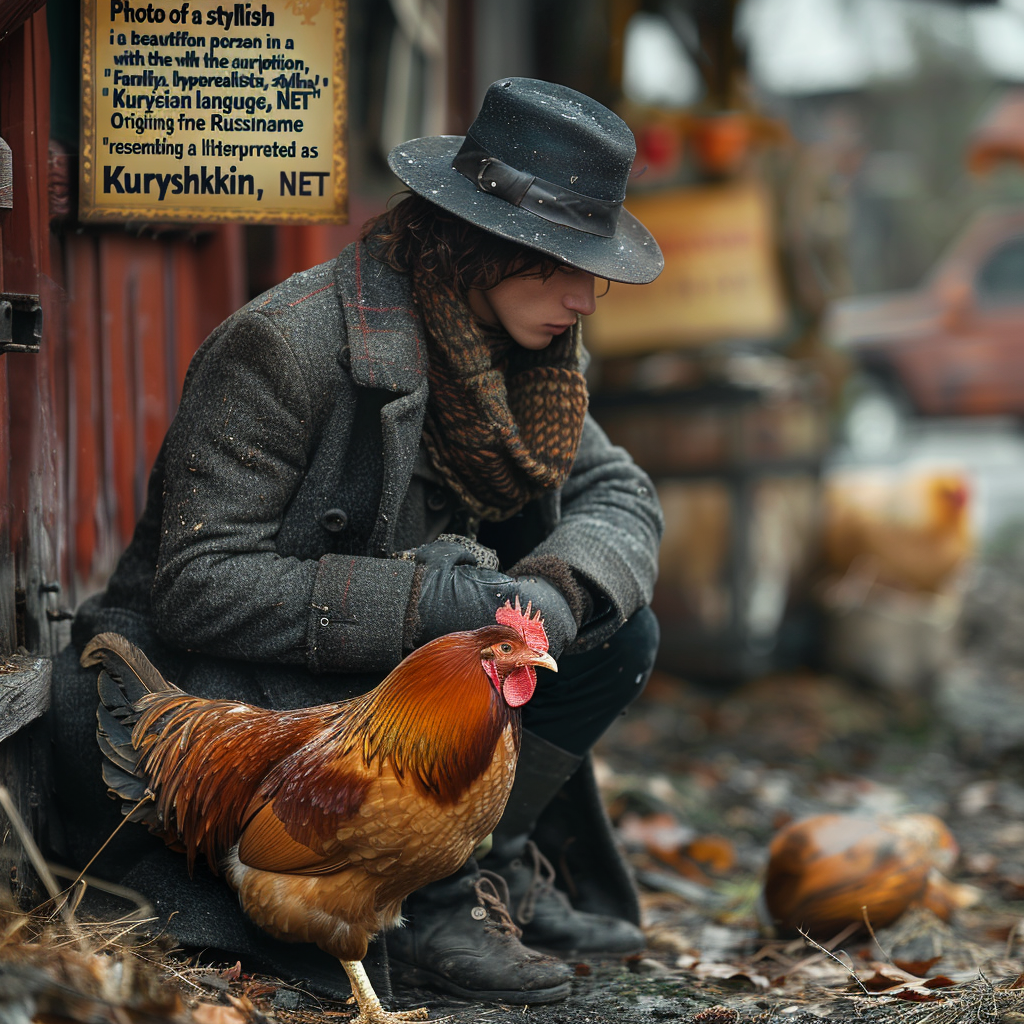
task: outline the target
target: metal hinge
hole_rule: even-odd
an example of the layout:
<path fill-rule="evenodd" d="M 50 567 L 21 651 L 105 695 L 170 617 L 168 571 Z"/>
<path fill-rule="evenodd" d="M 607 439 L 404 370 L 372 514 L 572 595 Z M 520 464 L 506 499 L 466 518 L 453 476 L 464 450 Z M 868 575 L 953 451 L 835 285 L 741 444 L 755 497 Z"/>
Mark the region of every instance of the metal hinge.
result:
<path fill-rule="evenodd" d="M 39 353 L 42 334 L 43 311 L 38 295 L 15 293 L 0 293 L 0 353 Z"/>

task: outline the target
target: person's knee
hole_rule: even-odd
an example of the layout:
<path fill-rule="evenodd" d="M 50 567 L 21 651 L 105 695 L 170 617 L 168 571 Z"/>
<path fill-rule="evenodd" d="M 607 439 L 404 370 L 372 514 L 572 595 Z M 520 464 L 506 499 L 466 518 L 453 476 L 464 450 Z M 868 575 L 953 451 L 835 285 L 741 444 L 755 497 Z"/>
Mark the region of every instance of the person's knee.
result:
<path fill-rule="evenodd" d="M 645 675 L 649 675 L 654 666 L 660 641 L 660 628 L 657 618 L 649 606 L 643 606 L 608 640 L 608 658 L 627 661 Z"/>
<path fill-rule="evenodd" d="M 643 606 L 610 637 L 603 647 L 603 662 L 606 669 L 602 674 L 608 686 L 618 691 L 617 701 L 624 708 L 634 701 L 642 692 L 654 667 L 660 640 L 660 628 L 657 618 L 648 606 Z"/>
<path fill-rule="evenodd" d="M 582 755 L 587 752 L 612 723 L 640 696 L 654 666 L 659 637 L 658 621 L 648 607 L 644 607 L 632 616 L 617 632 L 589 652 L 560 659 L 558 673 L 549 686 L 539 685 L 534 697 L 523 709 L 523 727 L 570 753 Z"/>

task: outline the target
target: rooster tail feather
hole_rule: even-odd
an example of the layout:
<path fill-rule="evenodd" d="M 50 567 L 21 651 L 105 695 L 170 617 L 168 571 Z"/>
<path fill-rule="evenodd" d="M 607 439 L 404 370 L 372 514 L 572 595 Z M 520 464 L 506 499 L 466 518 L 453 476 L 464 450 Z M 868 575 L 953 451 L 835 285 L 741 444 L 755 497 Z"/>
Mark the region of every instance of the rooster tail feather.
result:
<path fill-rule="evenodd" d="M 113 720 L 110 724 L 112 729 L 116 723 L 126 723 L 132 716 L 134 712 L 122 688 L 104 669 L 98 673 L 97 688 L 100 705 Z"/>
<path fill-rule="evenodd" d="M 86 646 L 79 661 L 86 667 L 99 666 L 97 681 L 97 742 L 104 759 L 102 774 L 112 796 L 123 800 L 122 812 L 133 820 L 155 826 L 159 825 L 159 812 L 148 799 L 141 805 L 148 793 L 148 782 L 141 765 L 143 754 L 132 742 L 133 729 L 140 716 L 134 704 L 147 694 L 180 690 L 167 682 L 140 649 L 118 634 L 105 633 L 94 637 Z"/>
<path fill-rule="evenodd" d="M 102 766 L 102 776 L 111 794 L 122 799 L 122 814 L 131 820 L 149 825 L 157 822 L 158 818 L 150 802 L 146 801 L 147 789 L 143 780 L 122 770 L 111 762 L 105 762 Z"/>
<path fill-rule="evenodd" d="M 97 709 L 97 741 L 105 757 L 123 771 L 133 772 L 137 766 L 139 755 L 132 745 L 130 728 L 102 704 Z"/>
<path fill-rule="evenodd" d="M 81 664 L 86 667 L 101 665 L 111 679 L 124 689 L 130 705 L 145 694 L 179 689 L 164 678 L 140 649 L 119 634 L 108 632 L 93 637 L 85 647 L 80 658 Z"/>
<path fill-rule="evenodd" d="M 134 771 L 138 764 L 140 755 L 132 743 L 132 731 L 138 715 L 131 705 L 127 696 L 119 685 L 109 677 L 105 670 L 100 670 L 97 687 L 100 700 L 97 706 L 97 740 L 105 755 L 127 771 Z"/>
<path fill-rule="evenodd" d="M 100 670 L 98 684 L 101 701 L 97 708 L 97 742 L 104 759 L 101 767 L 102 775 L 111 796 L 122 800 L 122 813 L 134 821 L 140 821 L 152 827 L 158 826 L 160 821 L 159 813 L 150 800 L 146 800 L 148 785 L 139 765 L 143 754 L 132 745 L 132 727 L 138 717 L 120 686 L 112 680 L 105 670 Z"/>

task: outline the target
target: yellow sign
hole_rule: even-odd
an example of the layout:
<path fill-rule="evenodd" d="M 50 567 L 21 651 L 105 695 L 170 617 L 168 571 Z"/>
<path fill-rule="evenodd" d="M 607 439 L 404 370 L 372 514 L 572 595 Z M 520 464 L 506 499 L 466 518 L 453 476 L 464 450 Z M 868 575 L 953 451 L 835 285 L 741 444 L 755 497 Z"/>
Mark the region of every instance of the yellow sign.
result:
<path fill-rule="evenodd" d="M 587 346 L 595 355 L 616 356 L 705 343 L 723 339 L 766 338 L 777 334 L 784 327 L 785 307 L 775 263 L 773 228 L 767 196 L 755 183 L 740 183 L 629 197 L 625 205 L 655 236 L 665 256 L 665 270 L 652 284 L 640 286 L 613 284 L 608 294 L 598 301 L 596 313 L 588 319 L 584 334 Z"/>
<path fill-rule="evenodd" d="M 80 215 L 83 220 L 240 221 L 287 223 L 347 222 L 345 56 L 345 0 L 273 0 L 236 3 L 196 0 L 82 0 L 83 106 L 80 169 Z"/>

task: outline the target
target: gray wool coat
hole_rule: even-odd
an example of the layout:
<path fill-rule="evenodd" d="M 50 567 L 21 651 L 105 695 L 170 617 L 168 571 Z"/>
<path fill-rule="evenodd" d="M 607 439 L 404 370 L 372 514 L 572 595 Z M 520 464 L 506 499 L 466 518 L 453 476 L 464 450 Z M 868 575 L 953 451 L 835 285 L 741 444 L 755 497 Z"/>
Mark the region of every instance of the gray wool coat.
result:
<path fill-rule="evenodd" d="M 81 626 L 102 627 L 103 608 L 127 608 L 144 617 L 168 647 L 221 658 L 299 667 L 305 674 L 388 672 L 403 656 L 403 629 L 415 565 L 389 556 L 425 540 L 423 500 L 454 498 L 414 475 L 427 397 L 427 352 L 407 277 L 370 258 L 358 242 L 327 263 L 293 276 L 232 314 L 204 343 L 190 365 L 180 406 L 153 470 L 145 512 L 104 596 L 87 608 Z M 505 568 L 523 556 L 554 557 L 573 571 L 595 598 L 597 612 L 565 654 L 595 646 L 651 599 L 663 520 L 651 480 L 588 417 L 573 470 L 561 491 L 534 502 L 505 531 L 512 543 L 496 542 Z"/>

